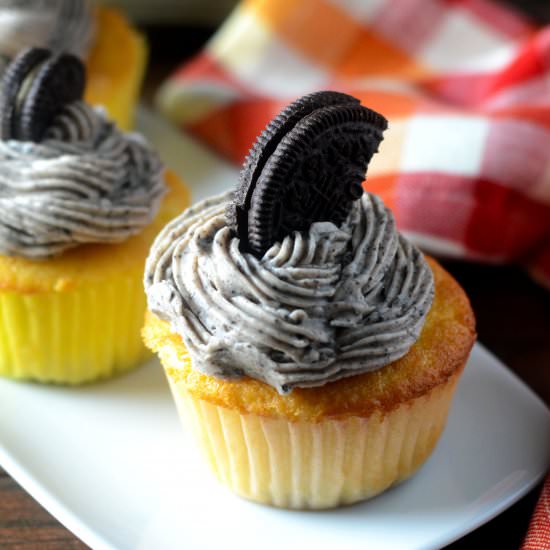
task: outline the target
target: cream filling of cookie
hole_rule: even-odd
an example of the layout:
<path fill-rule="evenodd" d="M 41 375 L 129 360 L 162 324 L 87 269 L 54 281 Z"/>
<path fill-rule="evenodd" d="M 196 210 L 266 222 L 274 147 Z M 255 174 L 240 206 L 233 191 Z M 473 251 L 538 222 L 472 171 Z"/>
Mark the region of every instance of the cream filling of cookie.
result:
<path fill-rule="evenodd" d="M 172 330 L 181 336 L 190 354 L 194 368 L 208 375 L 231 379 L 246 375 L 268 383 L 284 394 L 296 387 L 314 387 L 342 378 L 378 369 L 405 355 L 418 337 L 433 299 L 434 287 L 432 272 L 421 253 L 396 231 L 393 215 L 376 196 L 365 193 L 354 205 L 346 221 L 339 227 L 330 222 L 314 222 L 308 232 L 292 234 L 270 248 L 261 259 L 239 250 L 239 240 L 226 224 L 224 211 L 233 194 L 227 193 L 196 205 L 166 226 L 156 239 L 146 263 L 145 282 L 149 308 L 162 319 L 170 322 Z"/>
<path fill-rule="evenodd" d="M 117 243 L 139 232 L 152 221 L 158 210 L 165 188 L 162 163 L 141 135 L 121 132 L 106 118 L 102 109 L 92 107 L 82 102 L 75 102 L 67 107 L 55 120 L 40 143 L 12 140 L 0 141 L 0 253 L 35 258 L 54 256 L 83 243 Z"/>
<path fill-rule="evenodd" d="M 95 24 L 93 1 L 89 0 L 0 0 L 0 54 L 8 59 L 13 57 L 22 50 L 28 47 L 44 47 L 57 52 L 69 52 L 84 59 L 88 52 L 94 36 Z"/>

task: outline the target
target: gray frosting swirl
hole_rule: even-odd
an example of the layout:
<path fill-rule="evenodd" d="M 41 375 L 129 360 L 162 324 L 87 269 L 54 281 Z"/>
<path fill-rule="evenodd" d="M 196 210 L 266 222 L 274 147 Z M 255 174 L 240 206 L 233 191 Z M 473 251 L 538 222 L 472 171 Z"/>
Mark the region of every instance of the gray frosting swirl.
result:
<path fill-rule="evenodd" d="M 95 28 L 95 19 L 93 15 L 93 2 L 89 0 L 0 0 L 0 53 L 4 58 L 11 59 L 20 51 L 28 47 L 44 47 L 57 52 L 69 52 L 84 59 L 87 54 L 93 40 Z"/>
<path fill-rule="evenodd" d="M 162 164 L 143 137 L 137 134 L 120 132 L 106 117 L 102 108 L 94 108 L 82 102 L 76 102 L 66 107 L 53 122 L 42 141 L 38 143 L 14 140 L 0 141 L 0 253 L 35 258 L 52 256 L 83 243 L 108 243 L 119 242 L 141 231 L 154 218 L 165 190 Z"/>
<path fill-rule="evenodd" d="M 294 233 L 270 248 L 261 259 L 239 250 L 239 240 L 225 222 L 224 211 L 233 194 L 228 193 L 199 203 L 168 224 L 155 241 L 146 264 L 145 283 L 149 308 L 161 318 L 171 323 L 171 328 L 183 338 L 196 369 L 206 374 L 226 378 L 237 378 L 245 375 L 264 381 L 284 394 L 296 387 L 311 387 L 380 368 L 405 355 L 419 335 L 434 295 L 433 275 L 422 254 L 396 231 L 393 215 L 376 196 L 365 193 L 354 205 L 346 221 L 339 228 L 330 222 L 315 222 L 306 233 Z"/>

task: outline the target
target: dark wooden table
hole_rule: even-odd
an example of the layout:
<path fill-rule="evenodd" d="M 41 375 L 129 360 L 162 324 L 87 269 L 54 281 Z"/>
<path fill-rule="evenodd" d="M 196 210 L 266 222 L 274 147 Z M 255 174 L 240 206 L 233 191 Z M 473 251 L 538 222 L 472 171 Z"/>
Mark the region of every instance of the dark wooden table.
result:
<path fill-rule="evenodd" d="M 512 369 L 550 405 L 550 293 L 537 286 L 519 268 L 475 265 L 458 262 L 445 262 L 445 266 L 461 283 L 470 297 L 477 319 L 479 339 Z M 0 550 L 45 550 L 82 549 L 87 547 L 57 521 L 0 469 Z M 448 550 L 464 550 L 474 548 L 498 548 L 502 550 L 514 550 L 519 548 L 541 489 L 539 485 L 516 504 L 495 519 L 448 547 Z M 145 99 L 150 98 L 155 85 L 182 59 L 182 51 L 175 52 L 174 44 L 185 42 L 181 46 L 189 55 L 201 45 L 211 32 L 206 29 L 189 29 L 184 32 L 167 29 L 149 29 L 149 37 L 155 65 L 150 68 L 145 88 Z M 550 21 L 550 4 L 546 0 L 514 1 L 521 9 L 527 9 L 540 20 Z"/>

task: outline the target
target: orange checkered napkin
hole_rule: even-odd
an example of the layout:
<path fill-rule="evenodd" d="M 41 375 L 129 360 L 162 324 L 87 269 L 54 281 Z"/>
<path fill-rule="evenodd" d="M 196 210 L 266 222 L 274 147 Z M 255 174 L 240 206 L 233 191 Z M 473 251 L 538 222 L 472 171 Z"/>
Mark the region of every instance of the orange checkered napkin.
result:
<path fill-rule="evenodd" d="M 539 281 L 550 286 L 550 28 L 536 28 L 516 14 L 488 0 L 248 0 L 242 2 L 200 54 L 170 77 L 157 94 L 158 106 L 170 119 L 233 161 L 240 164 L 256 136 L 273 116 L 296 97 L 320 89 L 340 90 L 359 97 L 364 104 L 384 114 L 391 124 L 369 170 L 366 189 L 379 194 L 394 211 L 400 228 L 431 253 L 492 262 L 522 262 Z"/>

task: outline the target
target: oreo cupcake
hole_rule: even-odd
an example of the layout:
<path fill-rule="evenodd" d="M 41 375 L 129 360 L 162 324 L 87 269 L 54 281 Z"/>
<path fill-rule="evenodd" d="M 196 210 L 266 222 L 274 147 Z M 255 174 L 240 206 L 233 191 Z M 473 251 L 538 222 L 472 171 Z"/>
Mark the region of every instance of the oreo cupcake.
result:
<path fill-rule="evenodd" d="M 134 108 L 137 100 L 146 62 L 147 53 L 144 39 L 120 12 L 112 8 L 97 6 L 90 0 L 28 0 L 24 2 L 9 0 L 0 0 L 0 66 L 5 66 L 21 51 L 30 47 L 42 47 L 57 52 L 73 53 L 88 65 L 88 77 L 85 95 L 86 102 L 105 106 L 110 116 L 122 128 L 126 129 L 131 126 Z"/>
<path fill-rule="evenodd" d="M 145 284 L 149 308 L 144 329 L 145 343 L 159 354 L 180 414 L 193 431 L 217 477 L 239 495 L 262 503 L 291 508 L 328 508 L 369 498 L 413 474 L 431 453 L 445 425 L 453 393 L 475 339 L 474 319 L 468 300 L 459 285 L 433 260 L 425 257 L 396 230 L 393 215 L 376 196 L 363 192 L 362 183 L 370 157 L 376 152 L 387 124 L 382 116 L 360 105 L 356 98 L 333 92 L 319 92 L 297 100 L 272 121 L 257 141 L 246 162 L 236 192 L 214 197 L 186 210 L 159 234 L 146 261 Z"/>
<path fill-rule="evenodd" d="M 44 49 L 30 49 L 18 55 L 3 74 L 0 95 L 0 374 L 9 377 L 74 384 L 106 377 L 137 365 L 147 352 L 139 337 L 146 305 L 141 282 L 146 255 L 157 232 L 188 204 L 186 191 L 173 175 L 164 175 L 160 159 L 141 135 L 121 132 L 107 117 L 103 109 L 92 107 L 81 99 L 85 83 L 84 67 L 79 59 L 69 54 L 54 54 Z"/>

